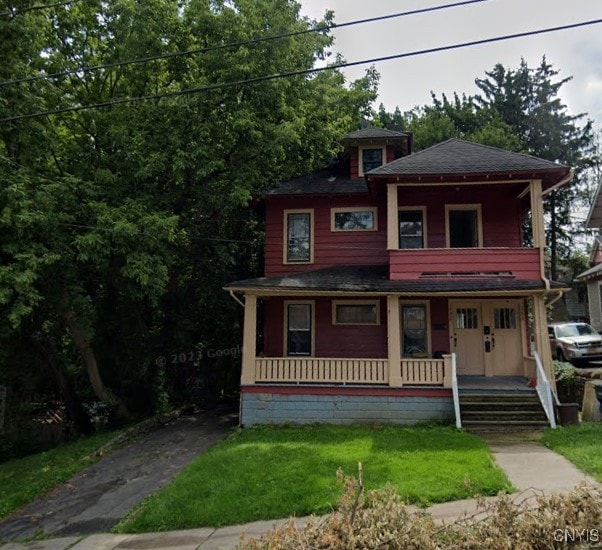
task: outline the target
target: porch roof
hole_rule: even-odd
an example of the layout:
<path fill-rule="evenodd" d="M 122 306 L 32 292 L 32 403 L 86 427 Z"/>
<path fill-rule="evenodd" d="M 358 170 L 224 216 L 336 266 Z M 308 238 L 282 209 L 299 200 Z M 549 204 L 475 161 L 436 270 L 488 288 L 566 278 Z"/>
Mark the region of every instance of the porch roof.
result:
<path fill-rule="evenodd" d="M 465 278 L 461 279 L 444 279 L 430 278 L 426 280 L 399 281 L 389 280 L 389 265 L 344 265 L 280 276 L 249 279 L 229 283 L 224 288 L 229 290 L 252 291 L 269 291 L 334 292 L 392 294 L 430 294 L 479 293 L 544 291 L 545 286 L 543 281 L 516 280 L 498 277 L 484 277 L 476 279 Z M 559 283 L 552 283 L 553 289 L 564 289 L 566 285 Z"/>
<path fill-rule="evenodd" d="M 602 264 L 599 264 L 581 273 L 575 277 L 575 281 L 585 281 L 596 278 L 602 278 Z"/>
<path fill-rule="evenodd" d="M 514 181 L 521 179 L 542 179 L 545 186 L 556 184 L 570 174 L 570 168 L 551 161 L 525 154 L 517 153 L 458 139 L 450 139 L 411 155 L 403 157 L 370 171 L 367 175 L 368 179 L 378 176 L 396 176 L 401 181 L 419 180 L 426 183 L 443 179 L 463 179 L 467 177 L 481 179 L 494 179 Z"/>

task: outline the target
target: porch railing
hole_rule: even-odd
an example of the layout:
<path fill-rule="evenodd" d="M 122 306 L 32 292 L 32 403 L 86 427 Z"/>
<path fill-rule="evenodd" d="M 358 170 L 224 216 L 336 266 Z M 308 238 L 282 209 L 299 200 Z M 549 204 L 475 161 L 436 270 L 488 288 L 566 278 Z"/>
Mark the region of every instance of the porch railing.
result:
<path fill-rule="evenodd" d="M 455 416 L 457 430 L 462 428 L 461 414 L 459 398 L 459 393 L 457 375 L 457 371 L 456 354 L 452 352 L 451 357 L 451 382 Z"/>
<path fill-rule="evenodd" d="M 317 358 L 255 358 L 255 382 L 315 383 L 350 384 L 388 384 L 388 359 Z"/>
<path fill-rule="evenodd" d="M 404 384 L 415 385 L 444 386 L 445 364 L 444 359 L 402 359 L 401 364 L 401 377 Z"/>
<path fill-rule="evenodd" d="M 541 403 L 550 424 L 550 428 L 556 428 L 556 423 L 554 413 L 553 399 L 551 386 L 548 380 L 539 355 L 534 350 L 533 354 L 536 365 L 536 376 L 537 380 L 536 385 L 536 389 Z"/>
<path fill-rule="evenodd" d="M 389 361 L 385 359 L 363 358 L 325 358 L 303 357 L 256 357 L 254 379 L 258 383 L 285 383 L 308 384 L 314 383 L 337 384 L 389 385 Z M 421 359 L 405 358 L 401 360 L 399 373 L 401 384 L 411 386 L 427 386 L 450 387 L 450 358 L 446 359 Z"/>

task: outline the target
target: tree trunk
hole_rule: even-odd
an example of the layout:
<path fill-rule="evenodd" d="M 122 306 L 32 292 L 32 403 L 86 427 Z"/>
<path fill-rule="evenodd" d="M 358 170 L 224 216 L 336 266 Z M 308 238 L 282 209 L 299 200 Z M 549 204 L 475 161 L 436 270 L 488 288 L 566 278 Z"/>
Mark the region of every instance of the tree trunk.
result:
<path fill-rule="evenodd" d="M 38 342 L 34 342 L 35 347 L 47 366 L 49 367 L 54 377 L 61 395 L 65 402 L 70 419 L 74 422 L 77 432 L 86 435 L 91 434 L 94 430 L 92 423 L 73 387 L 60 365 L 56 362 L 54 353 L 47 347 Z"/>
<path fill-rule="evenodd" d="M 71 311 L 63 314 L 63 319 L 71 336 L 75 346 L 78 350 L 84 361 L 90 382 L 94 391 L 98 398 L 113 408 L 118 418 L 122 419 L 129 418 L 130 414 L 124 402 L 105 385 L 102 379 L 98 366 L 95 355 L 87 336 L 84 331 L 77 324 L 74 312 Z"/>

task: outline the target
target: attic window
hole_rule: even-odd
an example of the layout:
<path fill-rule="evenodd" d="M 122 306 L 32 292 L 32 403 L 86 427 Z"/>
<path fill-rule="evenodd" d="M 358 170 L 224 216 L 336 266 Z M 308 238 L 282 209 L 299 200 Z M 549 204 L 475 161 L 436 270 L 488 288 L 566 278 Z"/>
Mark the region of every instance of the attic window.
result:
<path fill-rule="evenodd" d="M 385 147 L 360 147 L 359 152 L 359 175 L 361 176 L 370 171 L 383 165 L 385 157 Z"/>

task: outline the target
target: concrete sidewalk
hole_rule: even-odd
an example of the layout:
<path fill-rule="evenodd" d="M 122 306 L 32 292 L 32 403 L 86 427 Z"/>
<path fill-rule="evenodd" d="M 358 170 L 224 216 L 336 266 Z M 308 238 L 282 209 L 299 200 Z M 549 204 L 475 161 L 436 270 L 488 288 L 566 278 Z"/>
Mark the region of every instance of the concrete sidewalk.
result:
<path fill-rule="evenodd" d="M 234 548 L 238 544 L 243 533 L 247 538 L 260 536 L 274 528 L 285 524 L 288 519 L 273 521 L 260 521 L 248 524 L 215 529 L 207 528 L 137 535 L 124 535 L 98 534 L 85 537 L 70 537 L 32 542 L 23 544 L 11 543 L 1 547 L 7 550 L 26 548 L 44 550 L 94 550 L 129 549 L 133 550 L 152 549 L 209 550 Z M 521 500 L 534 499 L 536 495 L 568 492 L 583 483 L 593 486 L 601 486 L 597 482 L 579 470 L 563 457 L 535 442 L 511 441 L 503 436 L 484 436 L 490 447 L 498 466 L 504 470 L 512 483 L 521 493 Z M 434 505 L 426 510 L 434 519 L 449 522 L 478 512 L 476 499 L 458 501 Z M 297 525 L 304 525 L 310 518 L 296 518 Z"/>

